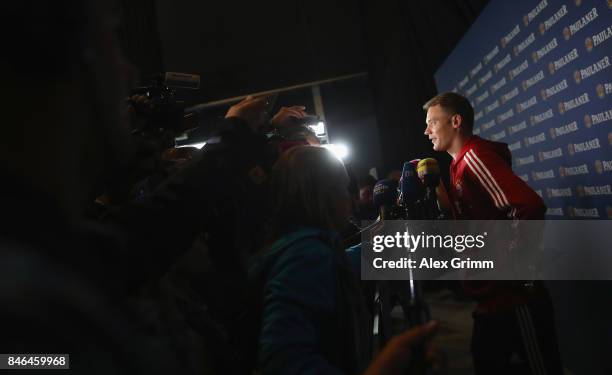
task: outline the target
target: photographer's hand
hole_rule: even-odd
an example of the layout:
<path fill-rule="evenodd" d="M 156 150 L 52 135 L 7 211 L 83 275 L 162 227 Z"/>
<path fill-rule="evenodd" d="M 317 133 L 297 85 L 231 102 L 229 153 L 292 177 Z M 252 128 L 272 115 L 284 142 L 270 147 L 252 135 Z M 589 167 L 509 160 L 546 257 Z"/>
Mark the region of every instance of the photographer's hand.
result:
<path fill-rule="evenodd" d="M 232 117 L 239 118 L 248 123 L 249 127 L 256 132 L 262 124 L 264 118 L 266 105 L 268 98 L 266 97 L 261 97 L 255 98 L 249 95 L 247 98 L 229 108 L 228 112 L 226 114 L 225 118 L 230 118 Z"/>
<path fill-rule="evenodd" d="M 289 126 L 292 122 L 292 118 L 302 118 L 308 115 L 305 111 L 305 106 L 292 106 L 290 107 L 282 107 L 271 120 L 270 122 L 273 126 L 278 127 Z"/>
<path fill-rule="evenodd" d="M 410 366 L 416 345 L 425 344 L 425 358 L 431 368 L 436 370 L 441 366 L 439 353 L 429 342 L 437 330 L 438 322 L 432 321 L 427 324 L 415 327 L 394 337 L 387 344 L 374 360 L 363 375 L 384 375 L 405 374 Z"/>

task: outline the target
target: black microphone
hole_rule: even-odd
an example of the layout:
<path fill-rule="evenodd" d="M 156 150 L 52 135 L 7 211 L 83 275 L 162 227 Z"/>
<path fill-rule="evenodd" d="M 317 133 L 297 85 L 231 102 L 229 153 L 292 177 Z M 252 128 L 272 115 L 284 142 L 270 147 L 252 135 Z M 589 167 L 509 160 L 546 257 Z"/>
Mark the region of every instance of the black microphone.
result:
<path fill-rule="evenodd" d="M 425 188 L 425 194 L 423 200 L 423 212 L 426 219 L 440 219 L 444 217 L 439 207 L 437 198 L 436 189 L 440 183 L 440 172 L 438 162 L 432 158 L 422 159 L 418 164 L 417 169 L 418 175 L 422 182 Z"/>
<path fill-rule="evenodd" d="M 414 162 L 405 162 L 403 166 L 401 179 L 400 180 L 400 189 L 398 203 L 404 210 L 406 219 L 421 219 L 421 214 L 417 203 L 423 196 L 423 186 L 417 175 L 417 169 Z"/>
<path fill-rule="evenodd" d="M 399 219 L 401 215 L 399 215 L 396 204 L 398 196 L 397 188 L 397 184 L 394 180 L 388 179 L 384 179 L 377 182 L 374 187 L 373 196 L 373 203 L 377 210 L 379 211 L 381 220 L 390 220 Z"/>

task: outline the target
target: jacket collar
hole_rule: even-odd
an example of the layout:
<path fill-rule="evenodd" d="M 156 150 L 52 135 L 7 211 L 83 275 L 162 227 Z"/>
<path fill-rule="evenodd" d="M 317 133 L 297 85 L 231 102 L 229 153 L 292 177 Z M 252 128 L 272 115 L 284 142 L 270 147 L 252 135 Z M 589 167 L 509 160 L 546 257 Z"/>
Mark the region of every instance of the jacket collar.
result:
<path fill-rule="evenodd" d="M 473 135 L 465 141 L 460 150 L 456 158 L 454 158 L 451 164 L 451 167 L 455 166 L 456 164 L 460 162 L 465 154 L 466 153 L 470 150 L 473 145 L 479 138 L 478 136 L 474 135 Z"/>

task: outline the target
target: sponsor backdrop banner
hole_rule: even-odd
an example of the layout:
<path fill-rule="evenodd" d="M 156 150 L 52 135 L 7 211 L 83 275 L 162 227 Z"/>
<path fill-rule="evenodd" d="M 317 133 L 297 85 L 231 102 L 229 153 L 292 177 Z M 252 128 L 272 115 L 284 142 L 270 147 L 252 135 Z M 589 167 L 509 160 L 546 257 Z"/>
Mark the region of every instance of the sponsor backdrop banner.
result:
<path fill-rule="evenodd" d="M 612 0 L 563 0 L 519 1 L 492 0 L 435 75 L 439 91 L 454 91 L 468 97 L 475 109 L 475 133 L 486 139 L 507 143 L 512 151 L 514 171 L 543 198 L 548 208 L 547 218 L 573 218 L 612 219 Z"/>

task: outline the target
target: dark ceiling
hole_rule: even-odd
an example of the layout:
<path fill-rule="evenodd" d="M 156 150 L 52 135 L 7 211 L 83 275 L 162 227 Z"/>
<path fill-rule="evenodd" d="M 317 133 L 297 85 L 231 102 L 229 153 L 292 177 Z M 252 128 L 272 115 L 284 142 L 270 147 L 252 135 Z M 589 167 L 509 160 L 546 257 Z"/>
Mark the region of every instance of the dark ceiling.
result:
<path fill-rule="evenodd" d="M 216 99 L 293 85 L 367 70 L 367 61 L 363 45 L 360 10 L 356 2 L 348 0 L 330 1 L 317 0 L 309 1 L 283 1 L 279 0 L 234 2 L 230 1 L 212 3 L 201 1 L 184 0 L 172 2 L 157 1 L 158 25 L 165 69 L 170 70 L 199 73 L 202 77 L 202 98 L 206 100 Z"/>
<path fill-rule="evenodd" d="M 359 116 L 363 116 L 363 108 L 372 108 L 374 121 L 369 121 L 376 129 L 381 156 L 373 159 L 372 165 L 401 166 L 400 161 L 431 154 L 430 145 L 422 135 L 423 115 L 421 105 L 436 93 L 433 74 L 486 5 L 488 0 L 361 0 L 227 1 L 214 2 L 187 0 L 164 1 L 158 0 L 121 0 L 123 40 L 127 55 L 140 70 L 145 78 L 158 71 L 176 71 L 201 74 L 201 90 L 191 95 L 191 103 L 200 103 L 360 72 L 369 74 L 362 88 L 368 91 L 367 95 L 357 95 L 360 101 L 343 104 L 343 112 L 360 107 Z M 327 99 L 325 111 L 333 111 L 336 102 Z M 330 93 L 344 90 L 325 90 Z"/>

